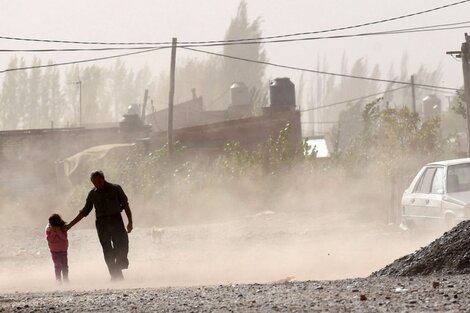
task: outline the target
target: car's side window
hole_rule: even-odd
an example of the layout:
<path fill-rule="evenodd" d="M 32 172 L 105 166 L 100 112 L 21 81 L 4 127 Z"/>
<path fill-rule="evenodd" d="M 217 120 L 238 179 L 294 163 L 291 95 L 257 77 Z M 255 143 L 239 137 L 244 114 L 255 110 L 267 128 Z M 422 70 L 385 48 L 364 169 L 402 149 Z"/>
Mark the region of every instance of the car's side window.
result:
<path fill-rule="evenodd" d="M 432 181 L 431 193 L 436 194 L 443 194 L 444 192 L 444 168 L 438 167 L 440 168 L 436 168 L 436 170 L 434 176 L 433 183 Z"/>
<path fill-rule="evenodd" d="M 447 176 L 447 192 L 449 193 L 465 191 L 470 191 L 470 163 L 461 164 L 449 166 Z"/>
<path fill-rule="evenodd" d="M 432 167 L 434 168 L 427 168 L 422 175 L 422 176 L 417 186 L 414 191 L 416 193 L 430 193 L 434 174 L 436 170 L 436 168 Z"/>

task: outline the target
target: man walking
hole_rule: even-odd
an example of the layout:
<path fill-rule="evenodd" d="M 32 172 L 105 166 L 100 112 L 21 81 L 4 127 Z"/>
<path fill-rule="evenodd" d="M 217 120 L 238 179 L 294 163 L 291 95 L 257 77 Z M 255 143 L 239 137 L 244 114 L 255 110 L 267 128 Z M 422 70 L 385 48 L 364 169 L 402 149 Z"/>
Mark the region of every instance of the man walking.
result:
<path fill-rule="evenodd" d="M 96 215 L 96 227 L 100 243 L 103 249 L 104 258 L 111 276 L 111 280 L 123 280 L 122 270 L 128 268 L 129 262 L 127 257 L 129 248 L 128 234 L 132 231 L 133 227 L 131 210 L 128 203 L 128 199 L 121 186 L 107 182 L 105 178 L 104 174 L 100 169 L 91 173 L 90 178 L 95 188 L 90 191 L 87 197 L 85 205 L 83 209 L 79 211 L 78 215 L 66 226 L 67 230 L 72 227 L 89 214 L 94 206 Z M 124 210 L 128 218 L 127 232 L 121 215 L 122 210 Z"/>

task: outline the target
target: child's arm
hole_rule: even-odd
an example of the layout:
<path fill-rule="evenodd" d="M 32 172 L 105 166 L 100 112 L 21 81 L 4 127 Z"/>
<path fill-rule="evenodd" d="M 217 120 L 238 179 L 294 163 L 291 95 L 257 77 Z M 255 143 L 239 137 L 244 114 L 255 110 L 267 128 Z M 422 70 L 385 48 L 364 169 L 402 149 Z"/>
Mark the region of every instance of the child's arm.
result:
<path fill-rule="evenodd" d="M 45 230 L 45 235 L 47 239 L 50 235 L 51 231 L 51 226 L 48 224 L 47 223 Z"/>
<path fill-rule="evenodd" d="M 49 242 L 53 241 L 53 240 L 57 235 L 57 231 L 54 230 L 54 227 L 52 227 L 48 225 L 46 228 L 45 235 L 46 233 L 46 240 Z"/>

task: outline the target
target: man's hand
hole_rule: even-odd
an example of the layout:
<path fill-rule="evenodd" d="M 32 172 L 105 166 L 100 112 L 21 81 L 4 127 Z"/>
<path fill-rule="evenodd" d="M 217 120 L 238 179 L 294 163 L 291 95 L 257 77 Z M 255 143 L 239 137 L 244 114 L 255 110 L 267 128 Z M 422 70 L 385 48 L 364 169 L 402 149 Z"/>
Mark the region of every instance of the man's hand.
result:
<path fill-rule="evenodd" d="M 132 229 L 133 231 L 133 226 L 132 222 L 129 222 L 127 226 L 127 232 L 130 233 L 131 233 Z"/>
<path fill-rule="evenodd" d="M 86 216 L 83 213 L 79 212 L 77 216 L 69 223 L 65 225 L 63 229 L 66 231 L 70 230 L 70 229 L 82 219 Z"/>

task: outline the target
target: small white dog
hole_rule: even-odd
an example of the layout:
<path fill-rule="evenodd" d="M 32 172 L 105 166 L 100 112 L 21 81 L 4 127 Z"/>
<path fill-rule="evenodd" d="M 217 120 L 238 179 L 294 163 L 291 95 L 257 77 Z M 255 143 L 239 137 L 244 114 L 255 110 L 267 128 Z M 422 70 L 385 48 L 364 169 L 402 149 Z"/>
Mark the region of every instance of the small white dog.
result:
<path fill-rule="evenodd" d="M 165 231 L 161 228 L 157 228 L 156 226 L 153 226 L 151 230 L 152 243 L 153 242 L 154 244 L 157 240 L 158 238 L 158 242 L 161 243 L 162 241 L 163 236 Z"/>

